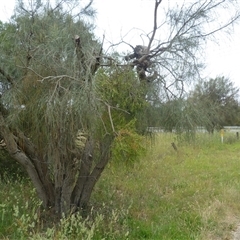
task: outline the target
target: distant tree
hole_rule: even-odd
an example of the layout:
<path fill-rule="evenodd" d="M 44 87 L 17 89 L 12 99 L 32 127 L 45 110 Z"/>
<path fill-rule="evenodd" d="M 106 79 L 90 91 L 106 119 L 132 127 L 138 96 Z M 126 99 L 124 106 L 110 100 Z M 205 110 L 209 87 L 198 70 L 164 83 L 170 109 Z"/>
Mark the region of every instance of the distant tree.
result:
<path fill-rule="evenodd" d="M 194 89 L 190 94 L 189 100 L 195 107 L 201 115 L 202 123 L 206 128 L 208 132 L 213 133 L 214 129 L 218 129 L 223 127 L 225 125 L 238 125 L 240 117 L 240 111 L 238 99 L 238 95 L 239 89 L 235 87 L 233 82 L 232 82 L 227 78 L 222 77 L 218 77 L 214 79 L 209 79 L 209 81 L 201 81 L 196 85 Z"/>
<path fill-rule="evenodd" d="M 184 107 L 185 104 L 183 99 L 175 99 L 171 101 L 163 102 L 159 107 L 159 117 L 160 125 L 165 131 L 169 131 L 171 132 L 174 130 L 179 131 L 181 127 L 180 125 L 183 123 L 183 117 L 182 119 Z"/>
<path fill-rule="evenodd" d="M 174 99 L 170 101 L 162 102 L 155 106 L 151 106 L 151 113 L 152 113 L 150 121 L 153 124 L 149 126 L 156 126 L 161 127 L 164 131 L 171 132 L 173 131 L 180 135 L 184 132 L 193 136 L 198 126 L 201 126 L 201 118 L 200 113 L 190 101 L 186 98 L 180 98 L 178 99 Z"/>

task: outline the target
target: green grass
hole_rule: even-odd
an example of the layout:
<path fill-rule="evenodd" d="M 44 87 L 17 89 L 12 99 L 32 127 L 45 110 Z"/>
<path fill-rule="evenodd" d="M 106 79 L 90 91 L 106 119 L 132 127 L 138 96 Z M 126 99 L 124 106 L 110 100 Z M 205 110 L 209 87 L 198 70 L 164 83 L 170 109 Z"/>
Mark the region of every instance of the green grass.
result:
<path fill-rule="evenodd" d="M 33 189 L 31 184 L 28 181 L 24 180 L 21 177 L 15 181 L 13 180 L 9 181 L 1 182 L 0 187 L 1 187 L 0 194 L 0 239 L 25 239 L 21 237 L 27 233 L 29 225 L 34 221 L 34 215 L 38 214 L 39 202 Z"/>
<path fill-rule="evenodd" d="M 89 239 L 126 239 L 199 240 L 232 239 L 232 232 L 240 222 L 240 141 L 236 141 L 233 135 L 229 133 L 224 136 L 225 143 L 221 143 L 219 135 L 198 134 L 195 140 L 190 143 L 183 141 L 179 142 L 174 134 L 158 134 L 153 145 L 146 143 L 149 148 L 147 155 L 131 168 L 124 165 L 111 163 L 96 186 L 92 199 L 93 211 L 97 210 L 98 212 L 90 230 L 95 234 L 86 233 Z M 9 182 L 8 184 L 0 183 L 0 239 L 26 239 L 27 234 L 31 232 L 31 239 L 85 239 L 78 229 L 86 229 L 85 223 L 76 223 L 76 219 L 66 219 L 60 228 L 53 230 L 54 227 L 48 229 L 49 233 L 44 232 L 36 214 L 38 205 L 34 193 L 30 191 L 31 185 L 24 182 Z M 178 151 L 176 152 L 171 145 L 172 141 L 177 145 Z M 20 213 L 15 213 L 17 205 Z"/>
<path fill-rule="evenodd" d="M 160 134 L 156 140 L 155 145 L 149 151 L 148 155 L 133 169 L 125 169 L 110 167 L 96 189 L 100 193 L 105 189 L 103 194 L 116 203 L 116 207 L 124 207 L 131 203 L 129 222 L 130 234 L 128 239 L 226 239 L 231 236 L 231 232 L 240 220 L 240 142 L 235 141 L 230 144 L 226 143 L 222 144 L 219 136 L 199 135 L 194 143 L 188 144 L 175 142 L 178 148 L 178 152 L 174 151 L 170 143 L 176 140 L 175 136 L 170 134 Z"/>

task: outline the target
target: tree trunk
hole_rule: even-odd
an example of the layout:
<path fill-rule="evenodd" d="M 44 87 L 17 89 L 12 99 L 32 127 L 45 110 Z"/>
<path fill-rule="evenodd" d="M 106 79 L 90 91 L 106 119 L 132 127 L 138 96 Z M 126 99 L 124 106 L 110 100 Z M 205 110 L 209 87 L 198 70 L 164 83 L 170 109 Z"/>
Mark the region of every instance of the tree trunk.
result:
<path fill-rule="evenodd" d="M 5 141 L 7 149 L 12 158 L 18 161 L 26 170 L 30 178 L 45 209 L 54 209 L 54 213 L 57 217 L 61 217 L 63 213 L 66 216 L 76 211 L 81 211 L 82 214 L 86 214 L 87 208 L 94 186 L 99 179 L 109 160 L 110 148 L 114 138 L 112 135 L 106 135 L 101 144 L 99 150 L 98 159 L 94 159 L 94 141 L 90 139 L 87 140 L 84 150 L 80 159 L 76 160 L 80 155 L 76 153 L 68 156 L 61 153 L 61 150 L 55 148 L 52 154 L 53 160 L 53 171 L 49 171 L 48 161 L 38 156 L 37 151 L 31 141 L 20 132 L 19 131 L 13 134 L 7 126 L 2 115 L 0 115 L 0 128 L 1 134 Z M 50 176 L 53 172 L 53 177 Z"/>
<path fill-rule="evenodd" d="M 101 154 L 98 162 L 92 171 L 87 179 L 83 189 L 80 197 L 79 205 L 78 205 L 83 212 L 86 211 L 87 206 L 91 196 L 91 194 L 95 185 L 99 179 L 109 160 L 110 156 L 109 157 L 111 145 L 113 141 L 114 137 L 110 135 L 106 135 L 106 136 L 101 144 L 100 149 Z"/>
<path fill-rule="evenodd" d="M 53 203 L 51 198 L 51 194 L 49 197 L 47 194 L 46 188 L 44 187 L 48 186 L 49 188 L 49 184 L 45 184 L 45 182 L 42 182 L 39 175 L 37 170 L 30 158 L 19 148 L 15 140 L 15 137 L 6 125 L 3 117 L 1 113 L 0 115 L 0 128 L 1 134 L 4 139 L 6 144 L 7 150 L 12 158 L 16 160 L 24 167 L 28 174 L 33 184 L 37 191 L 39 197 L 42 201 L 44 207 L 47 208 L 47 207 L 52 205 Z"/>

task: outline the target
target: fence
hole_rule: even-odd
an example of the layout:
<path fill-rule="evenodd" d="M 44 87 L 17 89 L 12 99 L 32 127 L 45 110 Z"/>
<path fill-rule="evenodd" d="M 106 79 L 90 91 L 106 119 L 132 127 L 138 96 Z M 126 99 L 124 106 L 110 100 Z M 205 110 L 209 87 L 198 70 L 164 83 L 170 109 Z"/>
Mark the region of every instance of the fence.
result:
<path fill-rule="evenodd" d="M 239 133 L 240 131 L 240 126 L 224 126 L 223 129 L 227 132 Z M 148 127 L 147 130 L 147 132 L 152 133 L 156 133 L 165 132 L 167 131 L 163 129 L 165 128 L 157 127 Z M 207 132 L 207 130 L 203 127 L 197 127 L 196 131 L 199 132 Z M 176 132 L 174 128 L 172 132 Z"/>

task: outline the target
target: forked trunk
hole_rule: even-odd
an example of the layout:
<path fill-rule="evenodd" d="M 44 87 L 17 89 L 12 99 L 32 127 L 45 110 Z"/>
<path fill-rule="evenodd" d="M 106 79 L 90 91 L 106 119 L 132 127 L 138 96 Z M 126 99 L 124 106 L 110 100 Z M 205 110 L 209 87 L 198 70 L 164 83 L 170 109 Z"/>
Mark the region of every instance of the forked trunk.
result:
<path fill-rule="evenodd" d="M 87 141 L 80 160 L 73 156 L 73 158 L 67 158 L 67 156 L 61 155 L 59 149 L 55 149 L 54 155 L 54 161 L 53 170 L 51 171 L 47 161 L 39 157 L 36 150 L 30 140 L 21 133 L 13 134 L 5 124 L 2 116 L 0 116 L 0 126 L 1 134 L 6 144 L 7 150 L 13 158 L 19 162 L 26 170 L 35 188 L 44 208 L 53 210 L 54 214 L 60 218 L 64 213 L 65 216 L 77 211 L 86 214 L 87 207 L 94 187 L 96 183 L 99 179 L 109 160 L 109 154 L 111 145 L 114 137 L 110 135 L 106 135 L 98 150 L 97 159 L 94 154 L 94 143 L 91 139 Z"/>

